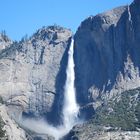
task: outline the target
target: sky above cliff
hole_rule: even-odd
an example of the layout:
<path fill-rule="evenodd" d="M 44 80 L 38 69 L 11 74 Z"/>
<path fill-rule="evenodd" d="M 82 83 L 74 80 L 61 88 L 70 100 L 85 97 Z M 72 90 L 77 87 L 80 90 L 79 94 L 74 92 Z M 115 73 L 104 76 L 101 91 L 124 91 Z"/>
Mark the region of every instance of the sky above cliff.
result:
<path fill-rule="evenodd" d="M 91 15 L 95 15 L 97 14 L 108 10 L 122 5 L 130 4 L 133 0 L 0 0 L 0 31 L 5 30 L 7 34 L 11 39 L 16 40 L 20 40 L 24 35 L 28 34 L 29 36 L 33 34 L 35 31 L 43 26 L 53 25 L 56 24 L 72 29 L 73 32 L 75 32 L 77 28 L 84 19 Z"/>

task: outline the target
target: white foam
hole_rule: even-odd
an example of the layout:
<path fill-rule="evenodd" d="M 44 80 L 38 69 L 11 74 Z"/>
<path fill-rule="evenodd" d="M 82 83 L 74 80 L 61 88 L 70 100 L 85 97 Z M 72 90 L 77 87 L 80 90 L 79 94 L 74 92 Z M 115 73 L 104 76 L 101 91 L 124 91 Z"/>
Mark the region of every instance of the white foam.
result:
<path fill-rule="evenodd" d="M 64 99 L 63 116 L 63 120 L 64 124 L 67 129 L 71 129 L 75 123 L 79 110 L 79 106 L 77 105 L 76 98 L 74 83 L 75 78 L 74 67 L 74 61 L 73 57 L 74 49 L 74 40 L 72 39 L 70 47 L 68 54 L 69 54 L 68 61 L 67 72 L 66 70 L 67 77 L 65 86 Z"/>

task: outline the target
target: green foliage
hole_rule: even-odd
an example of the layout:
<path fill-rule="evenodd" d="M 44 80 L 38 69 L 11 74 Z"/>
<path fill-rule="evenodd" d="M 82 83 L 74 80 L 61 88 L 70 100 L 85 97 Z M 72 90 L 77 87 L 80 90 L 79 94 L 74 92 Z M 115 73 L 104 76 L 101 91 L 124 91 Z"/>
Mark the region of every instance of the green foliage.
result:
<path fill-rule="evenodd" d="M 3 130 L 4 122 L 3 123 L 1 116 L 0 118 L 0 139 L 5 137 L 5 131 Z"/>
<path fill-rule="evenodd" d="M 5 42 L 9 41 L 9 39 L 6 34 L 6 31 L 4 29 L 2 32 L 1 30 L 1 35 L 3 38 Z"/>
<path fill-rule="evenodd" d="M 0 97 L 0 103 L 3 104 L 4 102 L 1 96 Z"/>
<path fill-rule="evenodd" d="M 4 123 L 1 117 L 0 118 L 0 140 L 3 138 L 7 138 L 5 136 L 5 131 L 3 130 L 4 124 Z M 0 103 L 3 104 L 4 102 L 1 96 L 0 97 Z"/>
<path fill-rule="evenodd" d="M 28 41 L 28 35 L 26 34 L 23 38 L 22 36 L 21 42 L 25 42 Z"/>
<path fill-rule="evenodd" d="M 137 127 L 139 127 L 140 129 L 140 100 L 137 105 L 135 110 L 135 114 L 138 120 L 137 124 L 136 122 Z"/>
<path fill-rule="evenodd" d="M 121 128 L 123 130 L 130 130 L 132 131 L 137 129 L 138 126 L 140 129 L 140 103 L 139 99 L 140 95 L 140 89 L 136 89 L 134 90 L 127 91 L 122 93 L 120 98 L 110 101 L 108 104 L 101 107 L 97 109 L 97 111 L 95 117 L 94 117 L 92 122 L 95 124 L 108 126 Z M 138 95 L 138 97 L 135 96 Z"/>

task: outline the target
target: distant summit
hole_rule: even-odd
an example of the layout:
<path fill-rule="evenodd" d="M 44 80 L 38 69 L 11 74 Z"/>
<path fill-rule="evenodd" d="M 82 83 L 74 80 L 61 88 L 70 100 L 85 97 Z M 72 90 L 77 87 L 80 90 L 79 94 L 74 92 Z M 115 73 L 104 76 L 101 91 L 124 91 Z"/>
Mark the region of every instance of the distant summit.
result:
<path fill-rule="evenodd" d="M 45 41 L 46 39 L 46 41 L 49 40 L 53 41 L 58 39 L 59 38 L 58 34 L 61 33 L 65 32 L 65 30 L 68 30 L 60 26 L 56 25 L 53 26 L 49 26 L 45 27 L 45 26 L 38 30 L 37 31 L 34 35 L 33 33 L 33 36 L 31 38 L 43 40 Z"/>

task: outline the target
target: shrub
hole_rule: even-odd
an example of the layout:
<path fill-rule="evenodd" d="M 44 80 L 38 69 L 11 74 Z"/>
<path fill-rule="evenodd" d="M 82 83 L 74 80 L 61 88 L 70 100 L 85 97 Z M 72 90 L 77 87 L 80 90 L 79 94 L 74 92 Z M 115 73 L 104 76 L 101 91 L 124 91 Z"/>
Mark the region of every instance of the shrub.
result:
<path fill-rule="evenodd" d="M 135 95 L 138 94 L 138 97 L 140 97 L 140 89 L 136 89 L 134 90 L 127 91 L 122 93 L 121 96 L 120 100 L 118 102 L 117 100 L 108 102 L 108 104 L 101 107 L 97 109 L 96 113 L 93 119 L 92 120 L 93 123 L 95 124 L 108 126 L 117 127 L 127 131 L 128 130 L 132 131 L 137 129 L 138 126 L 140 128 L 140 98 L 135 99 Z M 109 109 L 110 107 L 112 111 L 109 111 Z"/>
<path fill-rule="evenodd" d="M 4 123 L 1 117 L 0 118 L 0 139 L 5 137 L 5 131 L 3 129 Z"/>

